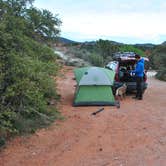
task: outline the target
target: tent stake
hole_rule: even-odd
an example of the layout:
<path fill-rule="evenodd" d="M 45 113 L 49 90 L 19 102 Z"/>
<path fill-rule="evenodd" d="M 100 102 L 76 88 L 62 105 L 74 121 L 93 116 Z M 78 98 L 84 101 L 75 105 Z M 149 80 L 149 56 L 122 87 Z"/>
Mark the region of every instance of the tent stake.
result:
<path fill-rule="evenodd" d="M 100 112 L 104 110 L 104 108 L 101 108 L 95 112 L 94 112 L 90 115 L 95 115 Z"/>

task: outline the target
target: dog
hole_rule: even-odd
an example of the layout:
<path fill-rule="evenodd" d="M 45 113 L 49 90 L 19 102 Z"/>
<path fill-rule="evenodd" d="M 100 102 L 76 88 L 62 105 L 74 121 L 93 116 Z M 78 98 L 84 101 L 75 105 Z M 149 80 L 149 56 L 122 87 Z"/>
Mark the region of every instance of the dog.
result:
<path fill-rule="evenodd" d="M 126 95 L 126 92 L 127 86 L 125 82 L 123 85 L 116 90 L 116 94 L 115 95 L 117 100 L 119 100 L 120 97 L 120 100 L 124 99 Z"/>

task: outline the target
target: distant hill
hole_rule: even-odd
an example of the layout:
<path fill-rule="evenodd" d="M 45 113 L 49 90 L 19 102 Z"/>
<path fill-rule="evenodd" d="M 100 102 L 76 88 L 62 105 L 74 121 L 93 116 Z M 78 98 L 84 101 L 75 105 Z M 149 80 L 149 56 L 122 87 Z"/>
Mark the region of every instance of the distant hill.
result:
<path fill-rule="evenodd" d="M 141 47 L 152 48 L 156 46 L 157 45 L 149 43 L 145 43 L 143 44 L 134 44 L 134 46 L 139 47 Z"/>
<path fill-rule="evenodd" d="M 80 42 L 71 40 L 63 37 L 59 37 L 57 40 L 58 43 L 65 44 L 77 44 L 90 45 L 95 45 L 96 43 L 96 41 L 90 41 Z M 109 41 L 114 45 L 122 45 L 125 43 L 122 43 L 114 41 Z"/>
<path fill-rule="evenodd" d="M 59 37 L 57 41 L 63 44 L 75 44 L 73 43 L 78 44 L 93 45 L 97 42 L 95 41 L 87 41 L 83 42 L 75 41 L 62 37 Z M 154 48 L 156 45 L 151 43 L 144 43 L 142 44 L 129 44 L 137 47 Z M 117 41 L 107 40 L 109 41 L 114 45 L 123 45 L 126 43 L 115 42 Z M 164 44 L 165 46 L 166 43 L 166 41 L 161 44 Z"/>
<path fill-rule="evenodd" d="M 96 43 L 96 41 L 84 41 L 86 42 L 82 42 L 82 44 L 91 45 L 97 44 Z M 122 45 L 124 44 L 119 42 L 108 40 L 106 41 L 108 41 L 113 45 Z"/>
<path fill-rule="evenodd" d="M 166 45 L 166 41 L 162 43 L 162 45 Z"/>
<path fill-rule="evenodd" d="M 82 42 L 82 44 L 87 45 L 95 45 L 96 43 L 96 41 L 84 41 L 86 42 Z"/>
<path fill-rule="evenodd" d="M 58 42 L 64 44 L 68 44 L 79 43 L 81 42 L 74 41 L 66 38 L 60 37 L 57 39 Z"/>

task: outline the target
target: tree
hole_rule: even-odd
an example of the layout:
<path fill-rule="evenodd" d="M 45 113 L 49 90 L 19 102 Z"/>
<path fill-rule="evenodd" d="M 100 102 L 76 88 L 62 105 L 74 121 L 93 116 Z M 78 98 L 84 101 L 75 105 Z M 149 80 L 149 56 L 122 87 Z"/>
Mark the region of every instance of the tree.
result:
<path fill-rule="evenodd" d="M 29 24 L 29 28 L 31 28 L 31 36 L 34 37 L 35 35 L 35 39 L 43 39 L 44 41 L 53 40 L 55 39 L 60 32 L 59 26 L 61 25 L 61 21 L 58 19 L 57 15 L 53 16 L 53 15 L 50 11 L 46 10 L 40 10 L 33 7 L 29 9 L 27 9 L 27 14 L 26 18 Z"/>
<path fill-rule="evenodd" d="M 142 56 L 146 55 L 145 54 L 142 50 L 135 47 L 131 45 L 122 45 L 119 50 L 121 52 L 133 52 L 138 54 Z"/>
<path fill-rule="evenodd" d="M 151 67 L 156 70 L 158 71 L 156 76 L 158 79 L 166 81 L 166 45 L 162 44 L 164 45 L 161 45 L 157 46 L 155 50 L 153 51 L 151 56 L 150 57 Z"/>
<path fill-rule="evenodd" d="M 109 60 L 111 56 L 112 58 L 113 53 L 117 52 L 119 47 L 116 45 L 111 43 L 111 41 L 105 40 L 100 39 L 100 40 L 96 42 L 97 47 L 99 51 L 99 52 L 105 61 L 106 62 L 108 58 Z"/>
<path fill-rule="evenodd" d="M 50 48 L 45 44 L 38 42 L 43 38 L 49 42 L 53 40 L 59 32 L 60 20 L 56 17 L 52 17 L 52 14 L 48 11 L 43 10 L 42 12 L 36 9 L 37 13 L 40 13 L 40 17 L 42 25 L 37 28 L 30 25 L 39 25 L 34 23 L 35 21 L 34 17 L 30 17 L 29 11 L 33 9 L 32 2 L 31 0 L 1 0 L 0 3 L 0 70 L 0 139 L 12 133 L 20 133 L 24 131 L 32 132 L 35 129 L 41 125 L 50 123 L 53 117 L 51 113 L 47 111 L 47 104 L 50 99 L 53 98 L 57 99 L 54 82 L 50 77 L 57 74 L 58 66 L 56 62 L 56 56 L 51 48 Z"/>

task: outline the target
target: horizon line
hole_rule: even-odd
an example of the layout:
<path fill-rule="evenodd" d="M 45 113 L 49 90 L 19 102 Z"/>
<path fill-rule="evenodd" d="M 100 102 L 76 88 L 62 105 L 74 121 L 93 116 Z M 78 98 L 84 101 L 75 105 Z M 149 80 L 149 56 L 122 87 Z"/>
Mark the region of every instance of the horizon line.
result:
<path fill-rule="evenodd" d="M 123 40 L 123 42 L 116 40 L 111 40 L 108 38 L 109 39 L 104 38 L 104 39 L 103 38 L 93 39 L 75 39 L 70 37 L 66 37 L 61 35 L 61 36 L 58 37 L 63 38 L 64 38 L 68 40 L 70 40 L 74 42 L 80 43 L 89 42 L 95 42 L 99 40 L 107 40 L 110 41 L 116 42 L 120 44 L 130 44 L 128 45 L 132 44 L 130 45 L 143 44 L 149 44 L 156 45 L 160 45 L 166 41 L 166 40 L 161 42 L 161 43 L 146 42 L 131 42 L 133 43 L 125 42 Z"/>

